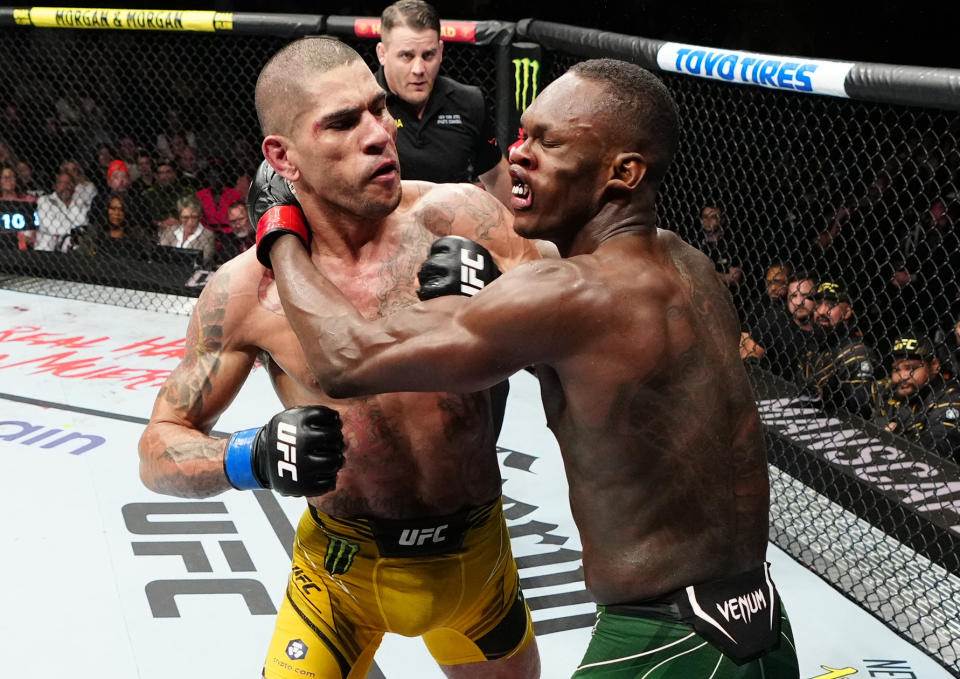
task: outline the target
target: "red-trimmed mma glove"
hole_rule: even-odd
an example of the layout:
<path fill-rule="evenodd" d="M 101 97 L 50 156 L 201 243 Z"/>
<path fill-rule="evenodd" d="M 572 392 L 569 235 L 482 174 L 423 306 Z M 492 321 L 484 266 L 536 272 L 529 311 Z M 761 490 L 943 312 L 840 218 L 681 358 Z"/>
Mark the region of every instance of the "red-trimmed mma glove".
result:
<path fill-rule="evenodd" d="M 417 294 L 421 301 L 448 295 L 459 295 L 472 296 L 498 277 L 501 273 L 488 250 L 481 245 L 466 238 L 451 235 L 440 238 L 432 244 L 427 258 L 418 271 L 418 280 L 420 284 Z"/>
<path fill-rule="evenodd" d="M 274 242 L 279 236 L 290 233 L 299 237 L 304 246 L 309 249 L 310 231 L 300 205 L 287 180 L 279 175 L 265 159 L 258 169 L 249 189 L 247 201 L 248 210 L 252 223 L 256 225 L 256 256 L 262 265 L 271 269 L 269 253 Z"/>
<path fill-rule="evenodd" d="M 229 440 L 224 459 L 224 468 L 228 481 L 239 490 L 270 488 L 284 496 L 314 496 L 329 492 L 335 488 L 337 474 L 344 464 L 342 426 L 339 415 L 335 410 L 322 406 L 307 406 L 288 409 L 277 414 L 264 427 L 235 432 Z"/>

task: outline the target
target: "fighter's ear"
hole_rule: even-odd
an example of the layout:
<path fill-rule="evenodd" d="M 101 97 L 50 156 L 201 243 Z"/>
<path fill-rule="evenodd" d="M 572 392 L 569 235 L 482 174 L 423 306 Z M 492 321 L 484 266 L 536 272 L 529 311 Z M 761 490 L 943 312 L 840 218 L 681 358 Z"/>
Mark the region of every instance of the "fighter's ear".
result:
<path fill-rule="evenodd" d="M 634 191 L 640 184 L 647 173 L 647 164 L 642 154 L 635 152 L 624 152 L 617 155 L 612 162 L 611 177 L 610 183 L 612 188 L 619 190 Z"/>
<path fill-rule="evenodd" d="M 265 158 L 278 174 L 292 182 L 300 181 L 300 172 L 289 152 L 289 141 L 281 135 L 267 135 L 262 144 L 262 151 Z"/>

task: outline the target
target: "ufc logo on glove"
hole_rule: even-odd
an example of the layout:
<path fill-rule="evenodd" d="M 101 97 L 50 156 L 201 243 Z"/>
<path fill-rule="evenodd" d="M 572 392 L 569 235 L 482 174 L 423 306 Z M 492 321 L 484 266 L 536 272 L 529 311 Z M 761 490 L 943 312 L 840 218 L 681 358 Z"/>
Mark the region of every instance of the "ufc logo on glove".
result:
<path fill-rule="evenodd" d="M 296 426 L 285 422 L 281 422 L 278 427 L 276 449 L 283 458 L 277 461 L 277 467 L 278 477 L 282 477 L 285 470 L 290 472 L 290 479 L 296 483 L 297 479 L 296 452 L 297 430 Z"/>
<path fill-rule="evenodd" d="M 485 285 L 484 281 L 478 277 L 478 273 L 483 271 L 485 264 L 484 255 L 478 252 L 475 259 L 471 259 L 470 254 L 466 249 L 461 249 L 461 293 L 468 296 L 472 296 L 479 292 Z"/>
<path fill-rule="evenodd" d="M 480 244 L 459 236 L 445 236 L 432 244 L 427 258 L 418 271 L 418 279 L 421 285 L 416 294 L 421 301 L 445 295 L 473 296 L 498 277 L 500 272 L 489 252 Z"/>

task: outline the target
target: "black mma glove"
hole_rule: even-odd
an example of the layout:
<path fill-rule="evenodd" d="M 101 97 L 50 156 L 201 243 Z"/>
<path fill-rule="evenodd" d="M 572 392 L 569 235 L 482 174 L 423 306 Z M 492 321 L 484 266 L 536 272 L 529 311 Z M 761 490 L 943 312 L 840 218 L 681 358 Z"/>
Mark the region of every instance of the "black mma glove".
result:
<path fill-rule="evenodd" d="M 285 496 L 315 496 L 331 491 L 335 487 L 337 474 L 344 463 L 344 446 L 341 421 L 336 411 L 323 406 L 307 406 L 288 409 L 277 414 L 263 427 L 236 432 L 229 440 L 224 459 L 224 468 L 228 481 L 239 490 L 270 488 Z"/>
<path fill-rule="evenodd" d="M 481 245 L 466 238 L 451 235 L 440 238 L 432 244 L 427 258 L 418 271 L 419 288 L 417 294 L 421 301 L 447 295 L 459 295 L 472 296 L 502 274 L 499 270 L 488 250 Z"/>
<path fill-rule="evenodd" d="M 298 236 L 305 247 L 309 248 L 310 238 L 310 231 L 298 201 L 286 179 L 277 174 L 271 165 L 264 159 L 259 167 L 249 189 L 247 200 L 248 211 L 251 221 L 256 227 L 256 255 L 261 264 L 270 269 L 269 252 L 276 238 L 286 233 L 291 233 Z"/>

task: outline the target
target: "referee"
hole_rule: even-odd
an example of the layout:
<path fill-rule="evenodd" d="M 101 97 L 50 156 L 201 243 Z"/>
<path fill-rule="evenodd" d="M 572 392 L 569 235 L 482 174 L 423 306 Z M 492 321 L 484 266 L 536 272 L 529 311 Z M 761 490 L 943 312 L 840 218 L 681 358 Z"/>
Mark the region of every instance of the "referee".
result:
<path fill-rule="evenodd" d="M 376 49 L 381 68 L 376 74 L 377 80 L 387 92 L 387 106 L 397 125 L 397 143 L 403 178 L 443 183 L 452 182 L 471 182 L 475 175 L 487 190 L 509 208 L 512 188 L 508 164 L 497 145 L 493 121 L 488 117 L 481 90 L 438 74 L 442 60 L 443 43 L 440 39 L 440 22 L 436 9 L 421 0 L 399 0 L 386 8 L 381 15 L 381 40 Z"/>

